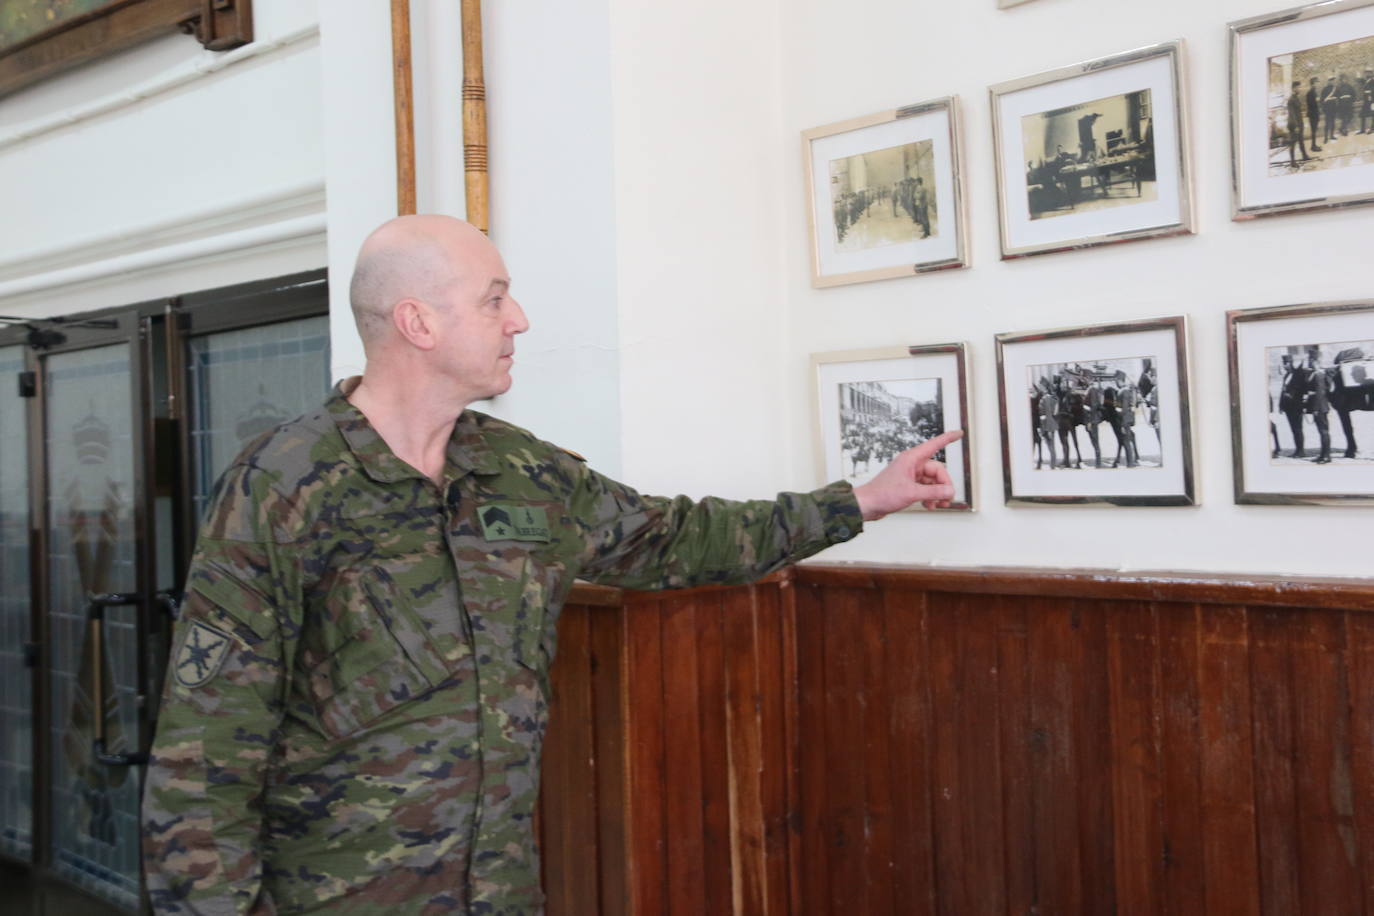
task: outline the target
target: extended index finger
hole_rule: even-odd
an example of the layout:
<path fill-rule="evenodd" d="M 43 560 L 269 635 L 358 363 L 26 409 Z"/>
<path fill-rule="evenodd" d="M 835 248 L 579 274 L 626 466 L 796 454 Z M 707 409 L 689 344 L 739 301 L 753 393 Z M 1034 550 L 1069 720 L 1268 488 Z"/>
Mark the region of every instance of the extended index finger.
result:
<path fill-rule="evenodd" d="M 920 444 L 912 449 L 914 459 L 919 464 L 923 463 L 933 455 L 964 436 L 963 430 L 954 430 L 943 433 Z"/>

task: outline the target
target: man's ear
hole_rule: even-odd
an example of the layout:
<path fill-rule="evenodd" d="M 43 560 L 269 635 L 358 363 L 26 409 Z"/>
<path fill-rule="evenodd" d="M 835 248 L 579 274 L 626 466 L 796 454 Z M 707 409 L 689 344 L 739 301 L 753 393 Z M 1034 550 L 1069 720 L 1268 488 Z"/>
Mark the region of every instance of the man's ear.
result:
<path fill-rule="evenodd" d="M 395 305 L 392 311 L 392 321 L 401 337 L 417 348 L 423 350 L 432 350 L 436 345 L 434 314 L 431 308 L 420 300 L 412 299 L 403 299 Z"/>

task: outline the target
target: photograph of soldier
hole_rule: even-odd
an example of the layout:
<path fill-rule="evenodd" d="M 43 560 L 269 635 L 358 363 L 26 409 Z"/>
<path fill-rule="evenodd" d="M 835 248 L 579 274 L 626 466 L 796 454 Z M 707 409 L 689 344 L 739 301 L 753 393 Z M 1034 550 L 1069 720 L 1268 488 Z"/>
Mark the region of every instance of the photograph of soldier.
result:
<path fill-rule="evenodd" d="M 1031 457 L 1034 470 L 1076 469 L 1157 468 L 1162 466 L 1162 441 L 1159 434 L 1158 388 L 1155 357 L 1145 357 L 1031 365 L 1027 369 L 1032 424 L 1036 435 Z M 1141 442 L 1137 432 L 1148 427 L 1152 430 L 1151 441 Z"/>
<path fill-rule="evenodd" d="M 1339 466 L 1374 463 L 1374 340 L 1284 345 L 1265 349 L 1272 440 L 1271 465 L 1317 464 Z"/>
<path fill-rule="evenodd" d="M 1027 170 L 1027 207 L 1032 220 L 1157 200 L 1151 90 L 1146 89 L 1022 117 L 1023 152 Z"/>
<path fill-rule="evenodd" d="M 829 163 L 830 187 L 836 235 L 835 248 L 836 252 L 852 252 L 914 241 L 939 235 L 935 188 L 933 143 L 930 139 L 834 160 Z"/>
<path fill-rule="evenodd" d="M 1374 35 L 1268 58 L 1269 174 L 1273 176 L 1374 163 Z M 1305 133 L 1310 129 L 1310 144 L 1305 144 Z"/>
<path fill-rule="evenodd" d="M 944 432 L 944 409 L 941 378 L 846 382 L 839 385 L 841 466 L 846 480 L 856 485 L 868 481 L 895 455 Z"/>

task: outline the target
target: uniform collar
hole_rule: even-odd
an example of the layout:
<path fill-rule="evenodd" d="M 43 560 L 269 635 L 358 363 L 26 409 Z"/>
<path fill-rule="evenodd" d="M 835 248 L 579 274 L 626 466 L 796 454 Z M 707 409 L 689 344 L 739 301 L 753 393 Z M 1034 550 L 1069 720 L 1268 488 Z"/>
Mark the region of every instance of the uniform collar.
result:
<path fill-rule="evenodd" d="M 325 405 L 347 445 L 356 457 L 365 473 L 374 481 L 388 483 L 415 478 L 426 479 L 424 474 L 397 456 L 372 426 L 364 414 L 346 398 L 357 386 L 362 377 L 355 376 L 341 380 L 335 385 Z M 476 415 L 466 409 L 458 418 L 446 449 L 446 479 L 456 480 L 468 474 L 500 474 L 497 457 L 485 440 Z"/>

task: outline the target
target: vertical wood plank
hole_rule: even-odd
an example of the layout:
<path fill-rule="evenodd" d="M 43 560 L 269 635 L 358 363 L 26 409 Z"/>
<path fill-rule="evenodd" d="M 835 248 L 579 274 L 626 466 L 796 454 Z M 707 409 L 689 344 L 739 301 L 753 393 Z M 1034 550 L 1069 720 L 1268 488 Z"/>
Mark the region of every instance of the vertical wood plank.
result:
<path fill-rule="evenodd" d="M 967 898 L 968 882 L 963 880 L 965 841 L 963 834 L 964 820 L 960 812 L 966 801 L 962 762 L 959 755 L 959 721 L 966 714 L 959 689 L 959 622 L 947 601 L 927 594 L 927 616 L 932 727 L 930 731 L 931 755 L 933 859 L 935 873 L 939 882 L 936 913 L 954 916 L 973 911 Z"/>
<path fill-rule="evenodd" d="M 932 613 L 946 614 L 958 623 L 957 689 L 962 702 L 957 724 L 958 756 L 965 788 L 960 805 L 964 887 L 962 897 L 971 905 L 967 912 L 1004 912 L 1006 908 L 1006 888 L 1003 869 L 1005 836 L 1002 815 L 1001 781 L 1001 754 L 998 710 L 997 623 L 985 596 L 930 594 Z"/>
<path fill-rule="evenodd" d="M 769 916 L 780 916 L 789 912 L 789 874 L 793 871 L 790 839 L 793 834 L 789 827 L 789 785 L 794 759 L 789 757 L 788 735 L 796 728 L 790 720 L 795 714 L 794 682 L 785 663 L 784 618 L 795 590 L 789 581 L 776 586 L 755 588 L 754 623 L 758 694 L 756 698 L 758 712 L 761 756 L 760 790 L 759 794 L 763 820 L 763 898 L 760 912 Z"/>
<path fill-rule="evenodd" d="M 1032 771 L 1032 742 L 1029 649 L 1025 606 L 1018 598 L 995 597 L 988 602 L 998 621 L 998 669 L 999 701 L 998 724 L 1001 737 L 1002 769 L 1002 797 L 1005 850 L 1003 868 L 1005 874 L 1008 913 L 1021 914 L 1039 912 L 1036 881 L 1037 857 L 1034 829 Z"/>
<path fill-rule="evenodd" d="M 589 662 L 593 688 L 595 748 L 596 794 L 598 802 L 597 836 L 600 855 L 597 865 L 599 892 L 600 916 L 625 916 L 629 899 L 627 809 L 627 773 L 626 760 L 629 747 L 625 725 L 628 714 L 625 692 L 626 612 L 623 607 L 589 607 L 591 637 Z"/>
<path fill-rule="evenodd" d="M 865 820 L 866 764 L 861 732 L 864 675 L 861 639 L 861 591 L 839 588 L 830 590 L 825 602 L 826 637 L 824 647 L 826 690 L 824 705 L 827 740 L 825 762 L 828 786 L 825 812 L 827 848 L 830 859 L 830 913 L 868 912 L 868 902 L 864 863 L 866 852 Z"/>
<path fill-rule="evenodd" d="M 665 731 L 663 617 L 659 599 L 637 595 L 627 597 L 625 605 L 627 643 L 625 677 L 628 790 L 630 912 L 642 914 L 668 913 L 667 850 L 665 831 L 668 819 L 664 746 Z"/>
<path fill-rule="evenodd" d="M 892 697 L 888 688 L 885 646 L 887 629 L 881 593 L 867 591 L 857 595 L 859 626 L 855 633 L 859 645 L 862 679 L 854 721 L 861 730 L 860 739 L 864 769 L 863 827 L 862 862 L 866 912 L 878 916 L 896 912 L 893 889 L 894 869 L 892 809 L 890 705 Z"/>
<path fill-rule="evenodd" d="M 1204 914 L 1206 895 L 1203 836 L 1199 678 L 1200 615 L 1197 606 L 1168 603 L 1156 606 L 1160 642 L 1161 732 L 1163 788 L 1164 898 L 1166 912 L 1173 914 Z"/>
<path fill-rule="evenodd" d="M 929 691 L 929 653 L 925 641 L 927 593 L 884 589 L 881 594 L 885 623 L 885 666 L 887 684 L 890 739 L 889 755 L 892 802 L 893 886 L 899 912 L 929 916 L 935 913 L 938 880 L 934 865 L 931 814 L 931 776 L 932 720 Z"/>
<path fill-rule="evenodd" d="M 1259 894 L 1263 912 L 1275 915 L 1300 912 L 1297 841 L 1298 837 L 1296 787 L 1293 764 L 1297 755 L 1294 743 L 1294 684 L 1291 660 L 1292 616 L 1286 609 L 1269 608 L 1250 611 L 1251 686 L 1254 699 L 1255 795 L 1260 888 Z"/>
<path fill-rule="evenodd" d="M 1105 620 L 1106 614 L 1117 602 L 1079 599 L 1072 603 L 1070 625 L 1078 636 L 1070 645 L 1070 669 L 1073 678 L 1075 767 L 1077 772 L 1079 835 L 1078 860 L 1084 904 L 1099 912 L 1114 912 L 1117 907 L 1114 867 L 1113 795 L 1111 766 L 1110 719 Z"/>
<path fill-rule="evenodd" d="M 748 589 L 732 590 L 723 597 L 723 618 L 730 809 L 729 847 L 733 880 L 730 913 L 767 915 L 764 822 L 762 788 L 764 764 L 760 712 L 761 695 L 760 672 L 756 651 L 757 641 L 755 608 L 758 594 L 766 587 L 755 586 Z"/>
<path fill-rule="evenodd" d="M 787 913 L 799 912 L 804 898 L 802 876 L 808 866 L 803 857 L 802 834 L 807 823 L 802 792 L 803 769 L 802 698 L 799 623 L 799 608 L 803 601 L 814 601 L 814 589 L 790 583 L 779 592 L 780 607 L 781 663 L 785 766 L 783 787 L 785 806 L 783 814 L 786 832 L 787 883 Z"/>
<path fill-rule="evenodd" d="M 1137 602 L 1117 602 L 1108 612 L 1107 621 L 1109 698 L 1112 751 L 1115 896 L 1120 914 L 1150 914 L 1163 912 L 1163 857 L 1159 718 L 1160 686 L 1158 676 L 1159 648 L 1155 607 Z"/>
<path fill-rule="evenodd" d="M 1206 890 L 1205 899 L 1207 912 L 1259 912 L 1259 870 L 1254 802 L 1253 746 L 1247 614 L 1243 607 L 1221 605 L 1207 608 L 1203 616 L 1199 651 L 1200 745 Z"/>
<path fill-rule="evenodd" d="M 665 795 L 666 888 L 667 894 L 665 913 L 706 913 L 705 870 L 703 843 L 704 788 L 702 784 L 702 717 L 699 703 L 698 602 L 697 596 L 676 594 L 663 599 L 662 626 L 663 655 L 664 782 L 648 790 Z"/>
<path fill-rule="evenodd" d="M 830 879 L 833 869 L 827 837 L 829 828 L 826 813 L 830 805 L 828 791 L 833 782 L 828 776 L 826 768 L 828 741 L 842 739 L 842 735 L 831 736 L 826 729 L 825 698 L 829 688 L 825 663 L 826 610 L 821 599 L 829 597 L 814 586 L 796 588 L 796 642 L 797 646 L 799 773 L 798 789 L 801 857 L 798 863 L 799 889 L 793 900 L 793 907 L 808 914 L 830 913 Z"/>
<path fill-rule="evenodd" d="M 1085 910 L 1078 854 L 1082 844 L 1079 829 L 1077 754 L 1075 754 L 1073 644 L 1076 639 L 1071 612 L 1063 602 L 1046 599 L 1027 599 L 1027 610 L 1030 651 L 1032 780 L 1035 843 L 1038 851 L 1036 884 L 1041 912 L 1076 913 Z"/>
<path fill-rule="evenodd" d="M 1299 821 L 1298 832 L 1302 913 L 1355 913 L 1362 907 L 1355 827 L 1349 727 L 1350 700 L 1345 662 L 1345 633 L 1341 615 L 1325 610 L 1307 609 L 1295 612 L 1294 679 L 1301 692 L 1294 724 L 1296 743 L 1302 750 L 1296 761 Z"/>
<path fill-rule="evenodd" d="M 595 794 L 594 733 L 586 724 L 593 721 L 589 608 L 581 606 L 565 608 L 559 623 L 559 650 L 551 675 L 550 725 L 543 755 L 542 780 L 542 824 L 545 840 L 543 859 L 546 892 L 550 909 L 564 916 L 589 916 L 599 912 L 597 893 L 597 802 Z"/>
<path fill-rule="evenodd" d="M 697 649 L 696 689 L 701 720 L 699 749 L 697 753 L 701 791 L 701 832 L 699 844 L 703 879 L 704 912 L 730 913 L 732 894 L 730 800 L 727 731 L 722 609 L 724 592 L 711 591 L 696 599 Z M 693 908 L 682 912 L 698 913 L 703 911 Z"/>
<path fill-rule="evenodd" d="M 1357 866 L 1362 877 L 1361 895 L 1364 913 L 1374 913 L 1374 613 L 1349 612 L 1343 615 L 1347 637 L 1347 665 L 1350 672 L 1350 733 L 1352 749 L 1352 777 L 1355 805 L 1355 829 L 1359 844 Z"/>

